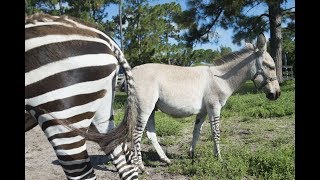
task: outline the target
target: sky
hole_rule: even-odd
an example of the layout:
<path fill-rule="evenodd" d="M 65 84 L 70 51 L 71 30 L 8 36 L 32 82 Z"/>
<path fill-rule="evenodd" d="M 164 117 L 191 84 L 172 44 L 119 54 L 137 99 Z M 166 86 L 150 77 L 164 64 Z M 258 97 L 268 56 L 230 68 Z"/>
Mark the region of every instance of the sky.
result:
<path fill-rule="evenodd" d="M 210 49 L 215 50 L 220 49 L 220 46 L 224 46 L 229 47 L 234 51 L 240 50 L 244 45 L 244 40 L 239 47 L 238 45 L 232 43 L 233 30 L 231 29 L 226 30 L 218 27 L 217 29 L 216 29 L 218 33 L 220 38 L 218 43 L 214 43 L 213 41 L 205 44 L 201 44 L 199 43 L 193 48 L 196 49 Z M 181 6 L 182 10 L 186 10 L 187 8 L 186 0 L 151 0 L 148 4 L 152 6 L 157 4 L 161 4 L 173 2 L 179 3 Z M 267 10 L 267 6 L 262 4 L 262 5 L 255 7 L 257 8 L 250 9 L 250 11 L 248 11 L 248 15 L 262 14 L 263 13 Z M 107 19 L 111 19 L 112 16 L 116 16 L 118 14 L 119 8 L 118 10 L 118 5 L 110 5 L 107 9 L 108 15 Z M 295 6 L 295 0 L 288 0 L 284 6 L 286 8 L 290 8 Z M 265 35 L 267 39 L 270 37 L 269 32 L 266 32 Z M 119 45 L 120 43 L 116 40 Z"/>

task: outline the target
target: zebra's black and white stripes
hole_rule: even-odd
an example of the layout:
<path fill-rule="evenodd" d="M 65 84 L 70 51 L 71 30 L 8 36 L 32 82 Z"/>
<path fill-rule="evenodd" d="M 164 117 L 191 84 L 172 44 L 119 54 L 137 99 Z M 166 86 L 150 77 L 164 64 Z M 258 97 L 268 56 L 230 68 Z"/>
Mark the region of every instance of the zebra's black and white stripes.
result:
<path fill-rule="evenodd" d="M 130 67 L 115 42 L 102 32 L 94 28 L 67 17 L 52 16 L 44 14 L 36 14 L 26 18 L 25 31 L 25 85 L 26 131 L 33 127 L 35 123 L 38 123 L 46 135 L 53 148 L 68 179 L 96 179 L 86 148 L 85 138 L 80 135 L 73 129 L 67 128 L 63 123 L 84 132 L 91 126 L 99 133 L 108 133 L 112 130 L 113 135 L 108 137 L 110 142 L 99 143 L 104 151 L 110 156 L 118 170 L 121 179 L 137 179 L 137 168 L 130 163 L 132 156 L 125 156 L 130 152 L 124 142 L 130 130 L 129 127 L 133 127 L 130 112 L 126 110 L 126 118 L 114 131 L 113 116 L 113 108 L 114 90 L 118 63 L 124 68 L 128 85 L 128 104 L 133 102 L 132 94 L 134 90 Z"/>

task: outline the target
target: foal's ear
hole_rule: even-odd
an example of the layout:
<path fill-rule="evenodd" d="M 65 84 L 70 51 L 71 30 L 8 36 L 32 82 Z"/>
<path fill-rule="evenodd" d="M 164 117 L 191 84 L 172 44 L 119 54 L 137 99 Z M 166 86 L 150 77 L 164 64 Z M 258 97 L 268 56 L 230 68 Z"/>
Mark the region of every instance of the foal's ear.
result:
<path fill-rule="evenodd" d="M 255 49 L 253 44 L 251 43 L 246 42 L 245 45 L 246 48 L 251 49 Z"/>
<path fill-rule="evenodd" d="M 266 51 L 267 47 L 267 42 L 265 37 L 264 34 L 260 34 L 257 39 L 257 41 L 256 45 L 260 52 L 261 51 Z"/>

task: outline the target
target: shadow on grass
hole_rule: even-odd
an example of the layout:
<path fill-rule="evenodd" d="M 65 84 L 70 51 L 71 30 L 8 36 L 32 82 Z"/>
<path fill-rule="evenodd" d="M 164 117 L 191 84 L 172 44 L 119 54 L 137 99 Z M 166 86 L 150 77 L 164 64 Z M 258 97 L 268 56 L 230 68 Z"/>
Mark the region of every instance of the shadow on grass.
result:
<path fill-rule="evenodd" d="M 152 167 L 166 167 L 168 166 L 165 162 L 161 161 L 159 156 L 156 151 L 150 150 L 148 151 L 141 151 L 142 155 L 143 162 L 145 163 L 145 166 Z M 185 159 L 186 157 L 181 155 L 169 153 L 166 152 L 167 157 L 171 160 L 171 162 L 178 159 Z"/>

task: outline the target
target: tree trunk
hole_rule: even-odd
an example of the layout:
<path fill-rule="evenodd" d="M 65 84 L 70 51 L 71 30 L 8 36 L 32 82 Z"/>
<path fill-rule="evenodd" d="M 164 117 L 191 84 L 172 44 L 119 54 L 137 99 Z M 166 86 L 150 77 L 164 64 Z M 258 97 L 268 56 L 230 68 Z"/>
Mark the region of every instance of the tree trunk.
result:
<path fill-rule="evenodd" d="M 272 1 L 268 3 L 269 10 L 270 30 L 270 54 L 274 60 L 276 65 L 276 70 L 277 76 L 279 83 L 283 83 L 282 68 L 282 36 L 281 29 L 282 13 L 280 5 L 281 2 L 279 0 L 277 1 Z"/>
<path fill-rule="evenodd" d="M 92 0 L 90 2 L 90 9 L 89 13 L 90 15 L 92 11 L 92 18 L 96 21 L 97 21 L 96 16 L 96 12 L 97 8 L 96 8 L 94 3 L 96 3 Z"/>
<path fill-rule="evenodd" d="M 63 11 L 62 0 L 59 0 L 59 7 L 60 15 L 63 15 L 65 13 Z"/>
<path fill-rule="evenodd" d="M 120 35 L 120 39 L 121 49 L 124 54 L 123 38 L 122 31 L 122 0 L 120 0 L 119 5 L 119 21 Z"/>

